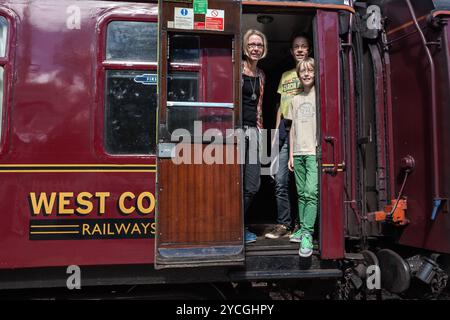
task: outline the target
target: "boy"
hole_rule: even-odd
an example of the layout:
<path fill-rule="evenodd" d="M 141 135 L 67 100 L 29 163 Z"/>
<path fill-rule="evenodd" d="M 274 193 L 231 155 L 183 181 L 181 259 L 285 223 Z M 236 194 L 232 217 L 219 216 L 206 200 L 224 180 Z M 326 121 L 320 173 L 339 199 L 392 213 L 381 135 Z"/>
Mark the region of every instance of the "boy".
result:
<path fill-rule="evenodd" d="M 278 171 L 275 176 L 275 193 L 277 205 L 277 224 L 274 229 L 265 235 L 266 238 L 275 239 L 288 235 L 290 232 L 292 223 L 291 214 L 291 209 L 289 197 L 289 172 L 288 168 L 289 152 L 289 145 L 287 129 L 284 119 L 289 107 L 289 105 L 293 97 L 302 91 L 302 87 L 295 68 L 294 68 L 283 73 L 277 91 L 280 95 L 280 103 L 278 109 L 276 123 L 276 128 L 279 129 L 279 166 Z M 297 64 L 301 61 L 309 56 L 310 52 L 310 42 L 305 34 L 298 32 L 292 39 L 290 52 Z M 296 227 L 290 238 L 294 237 L 294 242 L 299 242 L 299 233 Z"/>
<path fill-rule="evenodd" d="M 299 255 L 302 257 L 310 257 L 313 251 L 313 242 L 312 235 L 314 231 L 314 226 L 317 214 L 318 194 L 318 172 L 316 154 L 317 139 L 316 124 L 316 101 L 314 84 L 315 72 L 314 58 L 306 58 L 297 65 L 297 73 L 304 90 L 292 99 L 288 112 L 285 118 L 292 120 L 292 126 L 290 132 L 290 153 L 288 166 L 289 170 L 294 171 L 299 206 L 300 230 L 300 244 Z"/>

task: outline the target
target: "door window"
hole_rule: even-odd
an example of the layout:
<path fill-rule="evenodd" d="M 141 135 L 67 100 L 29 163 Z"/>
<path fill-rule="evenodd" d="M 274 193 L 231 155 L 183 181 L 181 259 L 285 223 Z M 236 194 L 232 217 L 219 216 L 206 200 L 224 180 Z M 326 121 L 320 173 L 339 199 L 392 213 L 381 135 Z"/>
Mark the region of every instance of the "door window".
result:
<path fill-rule="evenodd" d="M 201 121 L 203 131 L 211 128 L 218 129 L 224 134 L 226 129 L 233 128 L 234 112 L 233 107 L 233 70 L 231 38 L 224 36 L 189 35 L 171 34 L 169 38 L 169 49 L 168 60 L 169 68 L 167 78 L 167 127 L 170 133 L 179 128 L 188 130 L 192 135 L 195 121 Z"/>
<path fill-rule="evenodd" d="M 6 62 L 7 62 L 6 57 L 7 39 L 8 23 L 5 17 L 0 16 L 0 140 L 2 137 L 2 126 L 4 115 L 3 117 L 4 112 L 3 108 L 4 92 L 4 70 Z"/>

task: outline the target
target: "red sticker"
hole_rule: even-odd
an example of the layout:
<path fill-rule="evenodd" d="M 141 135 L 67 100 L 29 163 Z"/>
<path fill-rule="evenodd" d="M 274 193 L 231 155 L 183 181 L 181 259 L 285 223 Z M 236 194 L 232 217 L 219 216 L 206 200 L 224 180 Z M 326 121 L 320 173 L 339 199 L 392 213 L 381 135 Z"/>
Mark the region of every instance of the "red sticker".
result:
<path fill-rule="evenodd" d="M 208 9 L 207 12 L 205 20 L 205 29 L 208 30 L 220 31 L 224 31 L 224 10 L 210 9 Z"/>
<path fill-rule="evenodd" d="M 205 28 L 205 22 L 194 22 L 194 29 L 197 30 L 204 30 Z"/>

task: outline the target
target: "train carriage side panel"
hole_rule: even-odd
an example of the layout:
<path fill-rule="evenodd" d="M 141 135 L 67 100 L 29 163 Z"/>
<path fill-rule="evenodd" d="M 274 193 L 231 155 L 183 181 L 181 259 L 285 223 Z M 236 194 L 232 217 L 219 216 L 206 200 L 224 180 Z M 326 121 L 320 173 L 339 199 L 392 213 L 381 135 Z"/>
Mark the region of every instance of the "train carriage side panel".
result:
<path fill-rule="evenodd" d="M 441 45 L 429 45 L 436 71 L 436 98 L 439 176 L 433 175 L 432 121 L 430 64 L 420 36 L 416 29 L 410 12 L 404 1 L 387 1 L 384 8 L 384 16 L 388 16 L 387 33 L 391 63 L 393 116 L 394 122 L 394 163 L 397 195 L 401 187 L 404 175 L 402 168 L 402 159 L 409 156 L 415 159 L 415 165 L 406 182 L 403 195 L 407 198 L 407 214 L 410 224 L 402 229 L 399 240 L 401 244 L 442 252 L 450 253 L 450 242 L 448 236 L 450 229 L 450 217 L 448 213 L 448 201 L 444 201 L 435 218 L 432 218 L 434 194 L 433 182 L 438 181 L 442 198 L 447 198 L 450 192 L 448 164 L 450 160 L 449 147 L 449 114 L 448 105 L 450 100 L 449 93 L 449 25 L 444 25 L 438 28 L 432 28 L 426 21 L 434 7 L 432 1 L 412 1 L 415 14 L 428 42 L 441 41 Z"/>
<path fill-rule="evenodd" d="M 156 105 L 156 87 L 151 81 L 151 74 L 156 75 L 156 64 L 144 62 L 132 64 L 121 61 L 120 46 L 127 43 L 127 23 L 115 26 L 111 32 L 105 19 L 152 23 L 156 31 L 158 5 L 99 1 L 19 1 L 0 5 L 0 14 L 5 16 L 12 11 L 16 16 L 13 25 L 8 25 L 7 33 L 14 31 L 14 39 L 8 39 L 7 46 L 14 52 L 15 60 L 9 61 L 11 78 L 5 77 L 5 94 L 12 97 L 2 105 L 9 119 L 3 119 L 2 136 L 2 148 L 0 156 L 0 268 L 21 268 L 49 266 L 152 263 L 154 252 L 155 164 L 155 141 L 151 141 L 140 132 L 123 131 L 130 123 L 141 124 L 155 137 Z M 146 150 L 130 150 L 123 146 L 126 140 L 145 139 Z M 139 99 L 131 95 L 126 86 L 134 84 Z M 154 38 L 150 40 L 156 53 L 156 32 Z M 145 100 L 151 107 L 141 107 Z M 113 45 L 105 44 L 107 36 Z M 133 52 L 133 48 L 126 48 L 126 52 Z M 110 137 L 114 143 L 105 142 Z"/>

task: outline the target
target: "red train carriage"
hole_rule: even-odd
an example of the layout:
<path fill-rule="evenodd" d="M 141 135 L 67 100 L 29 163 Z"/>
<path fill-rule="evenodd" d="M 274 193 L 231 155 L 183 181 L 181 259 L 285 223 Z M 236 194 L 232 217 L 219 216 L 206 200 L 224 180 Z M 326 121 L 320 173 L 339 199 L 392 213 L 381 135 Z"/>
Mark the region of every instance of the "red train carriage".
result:
<path fill-rule="evenodd" d="M 430 41 L 427 47 L 422 46 L 406 1 L 357 2 L 330 0 L 302 1 L 209 1 L 206 14 L 189 1 L 47 1 L 0 2 L 0 73 L 2 81 L 0 156 L 0 288 L 66 287 L 67 265 L 81 266 L 83 285 L 192 283 L 316 278 L 338 280 L 345 274 L 364 279 L 367 265 L 379 264 L 384 279 L 389 279 L 390 265 L 403 272 L 401 281 L 382 282 L 386 288 L 397 293 L 407 289 L 412 275 L 441 281 L 436 291 L 445 286 L 446 255 L 423 258 L 431 252 L 450 254 L 448 206 L 448 126 L 444 119 L 448 118 L 449 67 L 447 1 L 413 1 L 412 9 Z M 235 162 L 207 164 L 196 158 L 208 151 L 212 144 L 200 136 L 213 127 L 222 132 L 241 127 L 241 30 L 256 28 L 268 35 L 269 56 L 260 63 L 268 78 L 264 104 L 266 120 L 274 117 L 275 90 L 281 73 L 289 68 L 290 36 L 294 30 L 306 32 L 313 41 L 320 114 L 320 208 L 314 257 L 306 262 L 298 257 L 298 247 L 286 239 L 270 240 L 259 239 L 255 244 L 244 246 L 241 165 Z M 268 177 L 263 183 L 252 220 L 255 230 L 264 230 L 266 219 L 274 219 L 272 193 Z M 436 66 L 434 86 L 427 77 L 427 54 L 429 50 Z M 180 163 L 179 146 L 192 151 L 193 164 Z M 240 145 L 230 140 L 221 144 L 226 154 L 237 155 Z M 194 134 L 191 142 L 173 140 L 177 129 Z M 398 243 L 426 250 L 403 253 L 393 245 Z M 433 95 L 433 113 L 426 113 L 430 91 Z M 385 249 L 372 254 L 376 238 Z M 411 110 L 403 121 L 398 120 L 406 110 Z M 432 264 L 433 273 L 422 270 Z M 419 55 L 422 63 L 412 63 Z"/>
<path fill-rule="evenodd" d="M 448 21 L 450 5 L 448 1 L 393 1 L 368 1 L 364 3 L 355 3 L 355 8 L 359 13 L 355 17 L 362 17 L 360 29 L 354 40 L 355 46 L 363 46 L 363 53 L 356 58 L 361 77 L 370 84 L 365 87 L 356 85 L 360 121 L 359 148 L 365 177 L 365 184 L 360 184 L 362 199 L 366 206 L 361 213 L 371 221 L 390 221 L 373 228 L 371 222 L 361 229 L 368 237 L 383 234 L 390 241 L 404 246 L 380 250 L 377 254 L 380 265 L 383 285 L 391 291 L 400 292 L 405 291 L 416 277 L 425 282 L 435 291 L 447 282 L 449 270 L 449 257 L 450 247 L 448 205 L 449 193 L 448 112 L 450 87 Z M 440 271 L 435 279 L 427 278 L 423 272 L 427 268 Z M 441 273 L 440 265 L 448 274 Z"/>
<path fill-rule="evenodd" d="M 35 3 L 29 2 L 1 4 L 1 12 L 5 21 L 3 71 L 4 87 L 1 156 L 2 183 L 1 268 L 30 268 L 47 266 L 145 263 L 152 263 L 153 246 L 150 238 L 155 229 L 154 222 L 156 159 L 155 117 L 156 107 L 156 86 L 144 85 L 134 81 L 138 75 L 156 73 L 157 5 L 91 2 L 66 2 L 50 1 Z M 135 41 L 142 47 L 124 48 L 123 44 L 130 40 Z"/>

